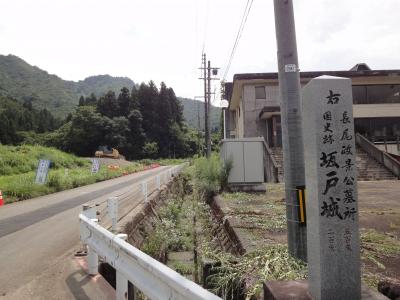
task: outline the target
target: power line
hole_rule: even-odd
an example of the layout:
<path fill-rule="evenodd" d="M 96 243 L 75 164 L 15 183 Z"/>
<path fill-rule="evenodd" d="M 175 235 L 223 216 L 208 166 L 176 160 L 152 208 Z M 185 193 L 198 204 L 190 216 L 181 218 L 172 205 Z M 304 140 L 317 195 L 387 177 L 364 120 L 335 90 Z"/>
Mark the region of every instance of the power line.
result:
<path fill-rule="evenodd" d="M 253 0 L 247 0 L 246 6 L 244 11 L 240 25 L 236 37 L 227 66 L 224 73 L 223 80 L 224 82 L 225 80 L 227 75 L 230 67 L 236 50 L 244 28 L 247 21 L 248 16 L 253 2 Z"/>
<path fill-rule="evenodd" d="M 202 53 L 206 52 L 205 51 L 205 46 L 207 37 L 208 29 L 209 10 L 209 0 L 207 0 L 206 7 L 205 16 L 204 33 L 203 38 Z"/>

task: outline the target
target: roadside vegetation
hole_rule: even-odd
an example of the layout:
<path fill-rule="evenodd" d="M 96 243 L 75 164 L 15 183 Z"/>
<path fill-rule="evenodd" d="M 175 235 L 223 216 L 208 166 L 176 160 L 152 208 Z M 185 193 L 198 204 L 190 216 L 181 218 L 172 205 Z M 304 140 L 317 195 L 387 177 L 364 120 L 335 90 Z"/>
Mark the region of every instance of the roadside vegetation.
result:
<path fill-rule="evenodd" d="M 245 196 L 244 201 L 251 198 L 253 194 L 239 193 L 229 193 L 225 191 L 230 166 L 222 163 L 216 154 L 209 159 L 203 158 L 195 159 L 189 167 L 177 178 L 174 191 L 164 207 L 158 213 L 160 218 L 153 231 L 148 236 L 143 245 L 142 250 L 173 268 L 178 272 L 185 276 L 191 275 L 199 283 L 205 283 L 202 273 L 202 262 L 207 261 L 214 262 L 210 275 L 206 280 L 208 289 L 226 299 L 234 299 L 241 292 L 245 291 L 243 297 L 250 298 L 259 294 L 261 290 L 263 281 L 277 279 L 301 279 L 306 277 L 306 265 L 300 261 L 292 258 L 288 253 L 287 244 L 266 244 L 240 257 L 226 252 L 222 249 L 212 231 L 213 221 L 209 204 L 213 196 L 221 192 L 232 200 Z M 172 265 L 168 261 L 168 252 L 183 252 L 192 251 L 196 254 L 191 266 L 184 262 L 174 261 Z M 277 216 L 268 227 L 281 230 L 283 226 L 281 218 Z M 275 208 L 272 214 L 282 211 L 282 203 L 271 203 L 271 208 Z"/>
<path fill-rule="evenodd" d="M 185 183 L 184 196 L 175 197 L 160 215 L 161 220 L 156 229 L 157 233 L 149 240 L 153 247 L 150 252 L 157 256 L 155 249 L 163 249 L 167 251 L 187 251 L 195 248 L 197 259 L 192 269 L 178 263 L 170 265 L 183 275 L 191 272 L 196 274 L 199 283 L 205 283 L 201 278 L 201 261 L 211 261 L 213 266 L 206 284 L 210 290 L 225 299 L 256 299 L 260 294 L 263 282 L 271 280 L 295 280 L 307 278 L 307 264 L 290 256 L 286 241 L 286 214 L 283 184 L 269 184 L 267 194 L 257 194 L 226 191 L 226 183 L 230 166 L 224 166 L 217 154 L 208 159 L 198 157 L 182 175 Z M 395 233 L 363 228 L 360 231 L 360 240 L 362 264 L 362 280 L 375 291 L 380 280 L 397 278 L 391 265 L 397 262 L 400 251 L 400 241 Z M 237 226 L 244 238 L 246 254 L 239 256 L 223 251 L 218 240 L 211 230 L 215 224 L 209 204 L 215 194 L 220 194 L 224 204 L 224 220 L 234 218 L 233 227 Z M 165 236 L 172 236 L 166 240 Z M 150 250 L 148 244 L 146 250 Z"/>
<path fill-rule="evenodd" d="M 22 146 L 10 146 L 0 145 L 0 188 L 6 203 L 22 200 L 52 193 L 89 184 L 113 178 L 145 169 L 145 163 L 130 163 L 129 165 L 117 168 L 109 168 L 105 165 L 101 166 L 98 173 L 94 174 L 91 173 L 91 163 L 88 159 L 80 158 L 53 148 L 38 146 L 20 145 Z M 51 165 L 46 184 L 41 185 L 35 184 L 35 179 L 37 166 L 40 159 L 51 159 Z"/>

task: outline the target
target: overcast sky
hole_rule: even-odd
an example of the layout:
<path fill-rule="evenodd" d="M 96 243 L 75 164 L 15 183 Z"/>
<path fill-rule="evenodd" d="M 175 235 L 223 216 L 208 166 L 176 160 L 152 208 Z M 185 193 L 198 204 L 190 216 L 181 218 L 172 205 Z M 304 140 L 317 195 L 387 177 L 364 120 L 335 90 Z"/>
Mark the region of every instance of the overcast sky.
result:
<path fill-rule="evenodd" d="M 15 54 L 30 63 L 64 79 L 77 81 L 91 75 L 106 74 L 129 77 L 136 82 L 153 80 L 158 84 L 162 81 L 173 88 L 178 96 L 193 98 L 202 94 L 202 82 L 198 80 L 202 49 L 215 67 L 220 67 L 224 73 L 247 0 L 58 0 L 0 0 L 0 55 Z M 294 0 L 300 70 L 349 70 L 355 63 L 364 62 L 374 69 L 400 69 L 400 0 Z M 276 43 L 272 0 L 254 0 L 247 22 L 227 77 L 228 82 L 235 73 L 258 72 L 272 72 L 277 70 Z"/>

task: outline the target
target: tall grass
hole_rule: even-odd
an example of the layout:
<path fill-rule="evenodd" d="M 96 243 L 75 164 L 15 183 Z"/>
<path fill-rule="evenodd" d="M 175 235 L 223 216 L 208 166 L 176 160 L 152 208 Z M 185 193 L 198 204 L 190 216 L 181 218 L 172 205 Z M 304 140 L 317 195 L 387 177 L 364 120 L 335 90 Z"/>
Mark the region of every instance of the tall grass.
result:
<path fill-rule="evenodd" d="M 0 176 L 5 176 L 10 175 L 27 173 L 36 170 L 39 159 L 47 159 L 51 160 L 53 169 L 66 168 L 73 169 L 71 168 L 89 167 L 91 163 L 87 160 L 58 150 L 54 148 L 50 148 L 36 145 L 35 146 L 29 145 L 14 146 L 0 145 Z"/>
<path fill-rule="evenodd" d="M 143 164 L 137 163 L 133 163 L 127 166 L 114 170 L 107 169 L 107 166 L 102 166 L 97 174 L 91 174 L 91 161 L 54 149 L 41 146 L 32 146 L 26 145 L 14 147 L 0 145 L 0 188 L 7 203 L 26 199 L 81 186 L 135 172 L 143 169 Z M 46 184 L 42 185 L 35 184 L 35 175 L 39 159 L 51 159 L 51 166 Z"/>
<path fill-rule="evenodd" d="M 202 198 L 208 199 L 225 188 L 227 184 L 227 181 L 232 164 L 229 162 L 225 164 L 215 152 L 208 159 L 204 157 L 199 158 L 194 161 L 194 185 L 197 191 Z"/>

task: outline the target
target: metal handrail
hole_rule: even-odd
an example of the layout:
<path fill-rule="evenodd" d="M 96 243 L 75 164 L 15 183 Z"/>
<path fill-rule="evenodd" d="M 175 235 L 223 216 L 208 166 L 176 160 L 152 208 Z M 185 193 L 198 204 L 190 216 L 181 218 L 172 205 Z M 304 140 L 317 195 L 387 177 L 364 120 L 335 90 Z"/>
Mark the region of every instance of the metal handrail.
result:
<path fill-rule="evenodd" d="M 400 163 L 395 159 L 375 146 L 374 143 L 373 143 L 359 133 L 356 133 L 356 141 L 357 145 L 358 145 L 373 158 L 380 163 L 385 167 L 392 173 L 400 179 Z"/>
<path fill-rule="evenodd" d="M 123 240 L 96 223 L 97 222 L 81 214 L 79 215 L 81 240 L 99 256 L 116 269 L 117 277 L 121 277 L 127 280 L 122 288 L 126 288 L 129 281 L 139 290 L 152 299 L 206 299 L 215 300 L 220 298 L 193 282 L 187 279 L 176 272 Z M 119 288 L 117 279 L 117 290 Z"/>
<path fill-rule="evenodd" d="M 266 143 L 264 139 L 263 143 L 265 151 L 266 150 L 268 162 L 269 162 L 267 166 L 268 170 L 266 173 L 268 182 L 279 182 L 279 167 L 273 155 L 272 151 Z"/>

